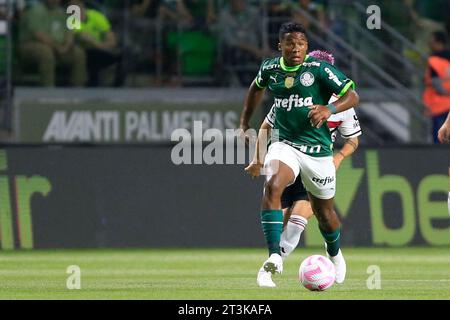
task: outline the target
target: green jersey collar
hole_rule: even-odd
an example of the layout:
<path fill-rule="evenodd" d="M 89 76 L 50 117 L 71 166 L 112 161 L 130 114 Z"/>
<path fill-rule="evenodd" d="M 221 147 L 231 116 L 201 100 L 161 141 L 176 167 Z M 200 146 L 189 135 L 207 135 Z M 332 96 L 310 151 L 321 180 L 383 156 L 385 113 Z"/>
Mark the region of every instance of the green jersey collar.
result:
<path fill-rule="evenodd" d="M 281 56 L 280 61 L 281 69 L 287 72 L 294 72 L 299 70 L 302 65 L 303 64 L 296 65 L 298 66 L 290 67 L 286 65 L 285 64 L 283 56 L 282 58 Z M 306 55 L 304 61 L 308 61 L 306 60 L 310 57 L 307 55 Z"/>

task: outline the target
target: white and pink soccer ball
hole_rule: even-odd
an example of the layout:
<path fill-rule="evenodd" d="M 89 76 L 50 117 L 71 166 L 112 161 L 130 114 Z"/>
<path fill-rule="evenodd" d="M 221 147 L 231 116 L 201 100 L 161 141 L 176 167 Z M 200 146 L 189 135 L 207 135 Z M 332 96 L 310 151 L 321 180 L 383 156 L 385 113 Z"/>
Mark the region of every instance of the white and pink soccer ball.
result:
<path fill-rule="evenodd" d="M 301 264 L 299 268 L 299 280 L 303 285 L 306 288 L 312 291 L 321 291 L 325 290 L 329 288 L 334 284 L 336 275 L 335 270 L 334 264 L 326 257 L 319 255 L 313 255 L 306 258 Z"/>

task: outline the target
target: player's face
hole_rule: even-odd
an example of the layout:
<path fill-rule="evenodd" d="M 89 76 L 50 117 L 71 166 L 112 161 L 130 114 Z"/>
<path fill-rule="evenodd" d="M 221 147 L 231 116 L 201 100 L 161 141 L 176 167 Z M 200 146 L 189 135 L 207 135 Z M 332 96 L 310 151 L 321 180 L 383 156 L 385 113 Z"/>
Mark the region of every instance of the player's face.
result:
<path fill-rule="evenodd" d="M 293 66 L 301 64 L 304 60 L 308 49 L 308 41 L 304 33 L 297 32 L 293 32 L 291 33 L 286 33 L 279 44 L 279 47 L 282 52 L 282 55 L 285 61 L 288 66 Z"/>

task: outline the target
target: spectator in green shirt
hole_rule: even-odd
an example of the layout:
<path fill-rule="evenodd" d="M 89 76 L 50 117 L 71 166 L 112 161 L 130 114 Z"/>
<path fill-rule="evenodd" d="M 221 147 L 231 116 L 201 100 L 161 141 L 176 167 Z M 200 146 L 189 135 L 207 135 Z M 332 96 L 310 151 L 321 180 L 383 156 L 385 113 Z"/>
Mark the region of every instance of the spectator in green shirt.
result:
<path fill-rule="evenodd" d="M 99 76 L 102 70 L 112 65 L 116 65 L 116 74 L 114 82 L 115 87 L 123 84 L 124 79 L 122 63 L 123 56 L 119 47 L 118 49 L 116 37 L 106 16 L 99 11 L 93 9 L 87 8 L 82 0 L 71 0 L 68 4 L 79 6 L 81 15 L 81 25 L 80 29 L 75 30 L 76 36 L 76 41 L 85 49 L 87 58 L 88 78 L 89 76 L 88 86 L 99 86 Z"/>
<path fill-rule="evenodd" d="M 73 32 L 68 29 L 66 25 L 66 16 L 60 5 L 60 0 L 44 0 L 35 4 L 26 11 L 21 19 L 19 31 L 19 53 L 22 65 L 36 67 L 40 78 L 39 84 L 43 86 L 55 86 L 55 75 L 57 66 L 63 66 L 69 69 L 69 81 L 72 86 L 84 86 L 86 79 L 86 57 L 83 49 L 74 43 L 74 39 Z"/>

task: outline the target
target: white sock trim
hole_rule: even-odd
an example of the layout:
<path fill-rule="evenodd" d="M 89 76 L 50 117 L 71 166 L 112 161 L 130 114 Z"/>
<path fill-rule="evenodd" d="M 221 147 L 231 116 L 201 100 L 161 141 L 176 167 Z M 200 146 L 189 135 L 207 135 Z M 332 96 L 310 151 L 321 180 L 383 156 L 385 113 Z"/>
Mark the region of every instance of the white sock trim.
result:
<path fill-rule="evenodd" d="M 296 225 L 300 228 L 302 228 L 304 229 L 308 223 L 307 219 L 303 218 L 305 217 L 295 215 L 291 215 L 288 222 L 292 223 Z"/>

